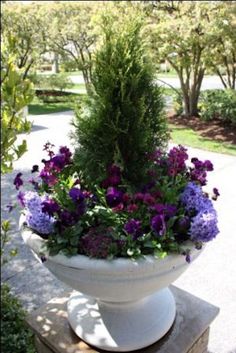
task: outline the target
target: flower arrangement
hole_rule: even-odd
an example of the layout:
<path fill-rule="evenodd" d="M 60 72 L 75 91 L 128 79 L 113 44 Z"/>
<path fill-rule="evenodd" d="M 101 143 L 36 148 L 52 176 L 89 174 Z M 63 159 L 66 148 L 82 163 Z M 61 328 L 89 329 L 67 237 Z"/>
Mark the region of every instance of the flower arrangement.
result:
<path fill-rule="evenodd" d="M 213 170 L 212 162 L 193 159 L 189 163 L 186 149 L 181 146 L 175 147 L 166 153 L 168 134 L 161 88 L 157 86 L 154 79 L 155 71 L 148 53 L 146 44 L 142 37 L 142 22 L 135 17 L 124 20 L 120 17 L 114 18 L 104 15 L 102 28 L 104 37 L 99 51 L 95 53 L 92 80 L 93 86 L 77 110 L 75 139 L 78 146 L 73 157 L 70 150 L 64 146 L 56 153 L 49 142 L 44 147 L 49 159 L 43 160 L 44 166 L 40 172 L 35 164 L 31 171 L 39 175 L 30 181 L 36 190 L 23 193 L 19 192 L 18 199 L 24 208 L 25 224 L 44 238 L 50 254 L 63 253 L 67 255 L 83 254 L 94 258 L 136 257 L 151 254 L 162 258 L 172 252 L 183 254 L 190 262 L 190 251 L 184 245 L 187 240 L 200 249 L 204 243 L 213 239 L 218 234 L 217 217 L 210 195 L 205 193 L 203 189 L 207 182 L 207 173 Z M 17 189 L 22 187 L 22 174 L 17 174 L 14 183 Z M 220 193 L 214 188 L 212 196 L 215 200 Z"/>
<path fill-rule="evenodd" d="M 147 156 L 149 167 L 147 171 L 147 182 L 137 189 L 129 185 L 124 178 L 121 166 L 114 164 L 108 166 L 106 178 L 89 189 L 84 180 L 82 173 L 78 172 L 70 151 L 67 147 L 60 147 L 58 153 L 53 152 L 53 145 L 47 143 L 44 147 L 48 155 L 48 159 L 43 160 L 44 166 L 40 172 L 37 165 L 33 165 L 32 172 L 38 175 L 29 181 L 35 187 L 33 191 L 19 192 L 18 199 L 23 208 L 23 213 L 25 217 L 25 225 L 44 238 L 50 254 L 54 255 L 61 252 L 67 255 L 83 254 L 94 258 L 135 257 L 150 254 L 163 258 L 168 254 L 174 252 L 182 254 L 186 257 L 186 261 L 190 261 L 190 251 L 185 245 L 187 240 L 195 245 L 199 250 L 204 243 L 213 239 L 218 234 L 217 217 L 210 195 L 202 190 L 207 182 L 207 172 L 214 170 L 211 161 L 201 161 L 194 157 L 189 164 L 187 150 L 182 146 L 174 147 L 168 152 L 157 150 Z M 22 174 L 18 173 L 14 181 L 16 188 L 20 189 L 23 185 Z M 213 188 L 212 198 L 216 200 L 219 195 L 218 189 Z"/>

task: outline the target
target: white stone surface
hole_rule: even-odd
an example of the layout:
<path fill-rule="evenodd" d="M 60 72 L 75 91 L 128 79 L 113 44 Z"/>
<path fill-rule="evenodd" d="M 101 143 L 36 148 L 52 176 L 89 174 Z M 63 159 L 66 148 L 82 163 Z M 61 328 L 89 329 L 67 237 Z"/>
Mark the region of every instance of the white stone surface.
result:
<path fill-rule="evenodd" d="M 67 305 L 68 317 L 70 324 L 75 333 L 86 342 L 101 349 L 112 351 L 131 351 L 149 346 L 161 338 L 168 332 L 174 321 L 176 312 L 175 300 L 170 290 L 165 288 L 150 296 L 138 301 L 130 303 L 112 303 L 100 301 L 77 292 L 71 295 Z"/>
<path fill-rule="evenodd" d="M 47 258 L 44 264 L 58 279 L 80 292 L 72 296 L 68 304 L 68 318 L 71 325 L 77 335 L 88 343 L 102 349 L 116 351 L 129 351 L 143 348 L 155 342 L 167 333 L 174 321 L 176 309 L 173 296 L 167 287 L 181 275 L 189 266 L 183 255 L 172 254 L 163 259 L 159 259 L 152 256 L 146 256 L 136 260 L 121 258 L 111 260 L 93 259 L 83 255 L 77 255 L 69 257 L 59 254 L 51 257 L 45 247 L 45 241 L 31 230 L 23 227 L 23 217 L 21 217 L 21 228 L 23 240 L 31 249 L 39 260 L 42 254 Z M 194 249 L 193 245 L 187 244 L 192 250 L 192 260 L 198 257 L 201 251 Z"/>

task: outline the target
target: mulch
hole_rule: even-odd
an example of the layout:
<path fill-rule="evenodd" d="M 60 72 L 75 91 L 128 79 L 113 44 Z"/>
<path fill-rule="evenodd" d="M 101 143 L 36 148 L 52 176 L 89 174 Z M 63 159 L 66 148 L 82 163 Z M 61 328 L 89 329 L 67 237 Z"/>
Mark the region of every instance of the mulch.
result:
<path fill-rule="evenodd" d="M 231 144 L 236 145 L 236 126 L 233 126 L 228 123 L 223 122 L 219 120 L 216 120 L 208 122 L 203 121 L 198 117 L 192 117 L 188 118 L 186 117 L 169 114 L 168 119 L 169 123 L 177 126 L 182 127 L 190 128 L 196 132 L 201 136 L 219 142 L 223 142 Z"/>

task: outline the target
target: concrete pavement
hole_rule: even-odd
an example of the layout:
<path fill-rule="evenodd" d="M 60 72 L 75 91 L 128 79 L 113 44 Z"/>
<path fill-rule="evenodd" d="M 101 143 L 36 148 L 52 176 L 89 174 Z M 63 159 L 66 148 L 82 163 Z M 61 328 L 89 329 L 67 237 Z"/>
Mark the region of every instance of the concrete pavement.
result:
<path fill-rule="evenodd" d="M 209 244 L 201 255 L 174 284 L 219 307 L 221 312 L 211 326 L 209 348 L 209 353 L 236 353 L 236 255 L 236 190 L 235 186 L 236 178 L 236 157 L 218 154 L 195 149 L 189 148 L 190 157 L 196 156 L 202 159 L 209 159 L 214 163 L 215 171 L 209 174 L 209 188 L 218 187 L 221 195 L 215 205 L 219 215 L 219 223 L 220 233 L 216 239 Z M 15 210 L 10 215 L 2 209 L 3 218 L 10 217 L 12 221 L 11 240 L 10 247 L 18 247 L 20 253 L 2 268 L 2 279 L 8 282 L 13 291 L 21 300 L 28 311 L 39 307 L 50 299 L 62 293 L 66 286 L 54 278 L 49 271 L 36 261 L 30 251 L 23 243 L 18 230 L 19 211 Z M 70 122 L 73 116 L 72 111 L 46 115 L 30 116 L 34 123 L 32 132 L 27 137 L 28 151 L 15 165 L 15 171 L 2 177 L 2 206 L 15 199 L 17 193 L 12 184 L 14 176 L 20 171 L 30 178 L 31 165 L 38 163 L 45 156 L 42 150 L 43 143 L 49 141 L 57 146 L 64 145 L 72 145 L 68 135 L 72 129 Z M 21 135 L 20 140 L 25 136 Z"/>
<path fill-rule="evenodd" d="M 219 77 L 214 75 L 210 76 L 205 76 L 202 83 L 201 90 L 214 89 L 224 89 L 223 85 Z M 170 87 L 169 85 L 173 86 L 175 88 L 180 88 L 180 83 L 178 78 L 176 77 L 167 77 L 163 75 L 158 75 L 158 79 L 155 81 L 160 85 L 168 88 Z M 76 76 L 69 76 L 72 82 L 76 84 L 79 84 L 84 83 L 83 77 L 79 75 L 74 75 Z M 167 82 L 166 83 L 166 84 L 162 82 L 160 82 L 162 81 Z M 160 79 L 161 81 L 157 81 Z"/>

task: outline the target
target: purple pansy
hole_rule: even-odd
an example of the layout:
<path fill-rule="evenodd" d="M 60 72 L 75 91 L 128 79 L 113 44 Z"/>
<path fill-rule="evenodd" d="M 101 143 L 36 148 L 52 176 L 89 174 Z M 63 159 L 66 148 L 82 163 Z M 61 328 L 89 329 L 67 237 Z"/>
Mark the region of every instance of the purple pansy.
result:
<path fill-rule="evenodd" d="M 23 181 L 21 177 L 22 175 L 22 173 L 18 173 L 14 179 L 13 183 L 18 191 L 19 189 L 23 184 Z"/>
<path fill-rule="evenodd" d="M 166 226 L 163 213 L 161 214 L 153 217 L 151 221 L 151 227 L 155 233 L 155 234 L 159 236 L 163 236 L 166 232 Z"/>
<path fill-rule="evenodd" d="M 57 202 L 52 199 L 48 199 L 48 200 L 42 202 L 42 211 L 43 213 L 47 213 L 48 215 L 53 216 L 53 214 L 59 211 L 60 209 L 60 207 Z"/>
<path fill-rule="evenodd" d="M 123 193 L 117 189 L 113 187 L 109 187 L 106 194 L 106 199 L 108 206 L 113 208 L 114 207 L 118 206 L 122 201 Z"/>
<path fill-rule="evenodd" d="M 73 188 L 70 189 L 69 194 L 69 195 L 74 202 L 80 202 L 84 201 L 85 196 L 84 195 L 82 191 L 78 188 L 73 187 Z"/>

